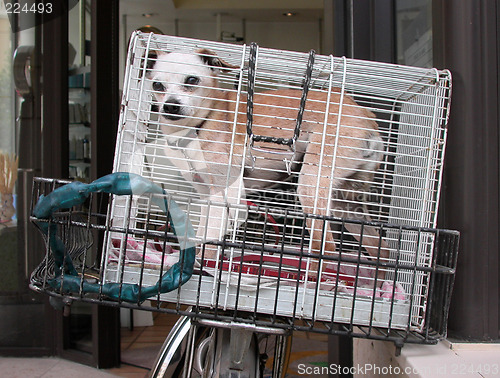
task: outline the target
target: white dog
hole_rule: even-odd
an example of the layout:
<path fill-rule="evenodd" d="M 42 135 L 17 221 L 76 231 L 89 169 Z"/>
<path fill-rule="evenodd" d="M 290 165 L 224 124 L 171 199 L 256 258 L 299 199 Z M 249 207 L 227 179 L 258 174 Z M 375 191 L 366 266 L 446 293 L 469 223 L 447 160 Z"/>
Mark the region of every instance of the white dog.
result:
<path fill-rule="evenodd" d="M 338 90 L 331 91 L 326 135 L 323 131 L 327 98 L 327 92 L 309 91 L 300 134 L 290 159 L 295 163 L 288 167 L 281 155 L 274 153 L 277 145 L 262 142 L 258 150 L 244 154 L 246 133 L 246 97 L 240 99 L 240 107 L 236 113 L 236 93 L 218 87 L 218 74 L 220 70 L 237 68 L 228 64 L 209 50 L 203 49 L 192 53 L 152 53 L 148 56 L 146 76 L 153 94 L 153 107 L 160 115 L 161 128 L 167 139 L 168 156 L 203 198 L 222 205 L 204 209 L 196 235 L 205 240 L 219 240 L 227 225 L 222 223 L 228 218 L 226 203 L 233 204 L 244 199 L 247 191 L 263 189 L 287 179 L 291 172 L 298 174 L 297 195 L 304 212 L 322 216 L 367 217 L 367 211 L 347 213 L 346 203 L 355 203 L 360 193 L 367 191 L 382 157 L 383 144 L 374 115 Z M 289 138 L 293 135 L 301 94 L 301 90 L 279 89 L 254 94 L 254 134 Z M 312 240 L 312 253 L 335 254 L 333 232 L 323 232 L 323 220 L 307 218 L 307 224 Z M 387 249 L 379 247 L 379 235 L 373 227 L 366 227 L 364 242 L 367 252 L 373 257 L 387 257 Z M 340 106 L 342 117 L 337 144 L 335 140 Z M 216 249 L 207 247 L 204 258 L 214 258 Z M 350 232 L 360 235 L 360 226 L 349 225 Z M 335 155 L 335 168 L 331 167 Z M 329 205 L 328 198 L 333 198 Z"/>

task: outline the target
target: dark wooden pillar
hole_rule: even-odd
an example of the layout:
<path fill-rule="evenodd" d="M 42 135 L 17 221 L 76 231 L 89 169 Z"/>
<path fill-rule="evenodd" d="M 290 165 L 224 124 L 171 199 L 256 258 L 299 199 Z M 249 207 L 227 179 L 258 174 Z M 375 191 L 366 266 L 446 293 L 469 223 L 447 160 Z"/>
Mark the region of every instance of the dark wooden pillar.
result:
<path fill-rule="evenodd" d="M 119 0 L 93 0 L 91 4 L 91 137 L 92 144 L 91 157 L 91 181 L 110 173 L 112 169 L 119 115 L 119 71 Z M 102 306 L 96 306 L 93 312 L 92 323 L 93 352 L 95 360 L 99 368 L 107 368 L 116 366 L 120 364 L 120 317 L 119 308 Z M 102 204 L 100 212 L 105 212 L 106 204 Z M 99 254 L 100 247 L 96 247 Z"/>
<path fill-rule="evenodd" d="M 453 88 L 444 184 L 440 218 L 440 226 L 458 229 L 461 233 L 460 249 L 457 272 L 449 320 L 449 335 L 460 339 L 485 341 L 499 339 L 499 201 L 500 197 L 499 182 L 499 75 L 499 27 L 500 3 L 494 0 L 435 0 L 433 6 L 434 65 L 452 70 Z"/>
<path fill-rule="evenodd" d="M 42 87 L 42 176 L 53 178 L 67 178 L 69 171 L 69 134 L 68 123 L 69 117 L 68 104 L 68 8 L 61 3 L 60 16 L 54 17 L 44 14 L 47 20 L 43 20 L 42 47 L 42 76 L 43 80 Z"/>

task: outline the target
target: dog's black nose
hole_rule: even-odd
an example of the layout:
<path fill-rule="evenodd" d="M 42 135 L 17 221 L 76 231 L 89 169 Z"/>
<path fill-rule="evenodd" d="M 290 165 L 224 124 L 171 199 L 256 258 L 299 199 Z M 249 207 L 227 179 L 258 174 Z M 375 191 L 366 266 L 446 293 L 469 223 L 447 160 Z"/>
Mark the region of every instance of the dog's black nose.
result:
<path fill-rule="evenodd" d="M 166 102 L 163 107 L 163 109 L 164 113 L 169 114 L 177 115 L 180 113 L 181 105 L 180 107 L 180 102 L 176 100 L 171 100 L 173 101 Z"/>

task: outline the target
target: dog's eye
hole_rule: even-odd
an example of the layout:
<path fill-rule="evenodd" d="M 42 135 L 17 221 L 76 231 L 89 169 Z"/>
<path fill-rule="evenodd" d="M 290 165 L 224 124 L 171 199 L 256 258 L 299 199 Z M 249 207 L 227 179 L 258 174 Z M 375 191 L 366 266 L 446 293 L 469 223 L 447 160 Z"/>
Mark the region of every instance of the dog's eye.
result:
<path fill-rule="evenodd" d="M 192 76 L 190 76 L 186 78 L 185 83 L 187 85 L 193 86 L 199 84 L 200 80 L 198 77 Z"/>
<path fill-rule="evenodd" d="M 159 82 L 153 82 L 152 86 L 153 90 L 160 92 L 165 90 L 165 88 L 163 84 Z"/>

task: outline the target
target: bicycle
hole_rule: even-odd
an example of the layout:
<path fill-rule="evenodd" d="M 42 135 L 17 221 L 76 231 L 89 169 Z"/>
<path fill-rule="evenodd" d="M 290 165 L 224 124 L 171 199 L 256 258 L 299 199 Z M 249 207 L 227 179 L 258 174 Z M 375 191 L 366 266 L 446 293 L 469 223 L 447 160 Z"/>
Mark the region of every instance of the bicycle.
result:
<path fill-rule="evenodd" d="M 152 371 L 152 376 L 263 376 L 267 362 L 273 360 L 273 377 L 285 376 L 293 331 L 304 331 L 390 341 L 399 349 L 406 343 L 434 344 L 446 334 L 447 315 L 456 266 L 459 232 L 435 229 L 451 82 L 450 73 L 329 57 L 319 57 L 311 64 L 311 55 L 254 48 L 150 34 L 136 33 L 131 39 L 114 172 L 89 184 L 37 178 L 34 183 L 32 219 L 45 236 L 48 253 L 31 278 L 31 287 L 68 303 L 80 301 L 182 315 L 166 341 Z M 234 63 L 256 59 L 254 77 L 242 62 L 234 72 L 222 72 L 220 80 L 239 93 L 246 92 L 245 79 L 259 86 L 291 86 L 329 91 L 336 82 L 376 115 L 385 144 L 384 159 L 370 186 L 376 190 L 358 197 L 335 198 L 346 206 L 348 217 L 303 212 L 296 199 L 296 178 L 248 196 L 244 202 L 210 202 L 198 197 L 162 156 L 161 121 L 152 106 L 146 63 L 149 51 L 197 48 L 202 43 Z M 203 218 L 201 208 L 213 206 L 225 209 L 219 239 L 202 239 L 194 232 Z M 337 248 L 335 254 L 313 253 L 308 223 L 323 223 L 334 236 Z M 218 250 L 217 258 L 208 258 L 207 249 Z M 191 151 L 178 145 L 184 160 Z M 247 147 L 251 158 L 256 146 L 252 141 Z M 368 247 L 377 250 L 375 256 L 365 254 Z M 282 84 L 275 77 L 285 75 L 288 83 Z M 264 352 L 266 342 L 274 352 Z M 285 153 L 277 151 L 278 158 L 286 158 Z M 154 299 L 154 304 L 145 304 L 145 299 Z M 363 74 L 365 69 L 373 74 L 369 77 Z M 194 167 L 186 162 L 187 171 Z"/>
<path fill-rule="evenodd" d="M 113 185 L 105 178 L 87 192 L 81 189 L 89 186 L 79 183 L 70 183 L 47 179 L 35 179 L 34 198 L 42 197 L 42 206 L 34 209 L 34 219 L 45 236 L 48 248 L 46 258 L 31 277 L 31 287 L 57 298 L 62 298 L 66 304 L 79 301 L 178 314 L 182 315 L 166 341 L 152 371 L 152 376 L 163 376 L 168 372 L 190 371 L 197 373 L 212 371 L 214 376 L 224 376 L 232 370 L 250 372 L 248 376 L 258 376 L 263 372 L 267 356 L 259 351 L 258 345 L 271 334 L 278 338 L 274 346 L 275 376 L 283 376 L 291 344 L 291 334 L 294 330 L 313 331 L 336 335 L 346 335 L 393 341 L 400 348 L 404 342 L 435 343 L 446 333 L 446 316 L 442 312 L 448 308 L 458 244 L 458 233 L 452 231 L 404 228 L 408 231 L 417 231 L 423 234 L 432 234 L 436 240 L 436 259 L 431 267 L 426 268 L 402 264 L 394 268 L 428 271 L 433 274 L 430 292 L 427 320 L 423 333 L 409 329 L 409 316 L 402 318 L 400 301 L 386 301 L 385 305 L 390 309 L 385 321 L 389 328 L 381 328 L 374 318 L 368 320 L 367 324 L 355 326 L 355 310 L 350 314 L 351 322 L 337 330 L 334 326 L 336 318 L 302 324 L 297 319 L 284 317 L 276 311 L 267 317 L 256 312 L 240 311 L 224 311 L 207 308 L 196 304 L 190 309 L 183 309 L 178 298 L 176 308 L 164 308 L 159 305 L 163 300 L 164 290 L 173 291 L 175 297 L 180 298 L 181 287 L 178 282 L 188 280 L 180 277 L 194 268 L 186 250 L 193 247 L 188 245 L 181 254 L 177 271 L 171 275 L 161 271 L 159 276 L 161 284 L 153 287 L 144 285 L 147 269 L 143 258 L 140 269 L 139 285 L 127 283 L 124 269 L 120 283 L 104 283 L 102 265 L 93 233 L 120 233 L 137 237 L 145 240 L 142 251 L 145 256 L 147 243 L 164 244 L 179 237 L 170 232 L 134 229 L 121 229 L 110 226 L 108 216 L 93 211 L 92 203 L 101 202 L 95 197 L 110 196 L 94 190 L 107 192 Z M 359 297 L 369 302 L 371 314 L 376 312 L 375 306 L 381 304 L 383 299 L 374 297 Z M 147 306 L 142 303 L 147 297 L 156 299 L 158 306 Z M 342 302 L 347 296 L 336 292 L 332 295 L 334 301 Z M 337 264 L 352 262 L 352 258 L 338 259 Z M 164 202 L 169 195 L 156 193 Z M 371 262 L 358 260 L 360 267 Z M 51 193 L 64 196 L 55 200 Z M 401 330 L 401 319 L 408 327 Z M 218 291 L 222 289 L 223 281 L 219 281 Z M 59 210 L 70 205 L 72 210 Z M 240 342 L 234 345 L 235 336 Z M 188 219 L 180 213 L 179 218 Z M 46 200 L 51 206 L 44 206 Z M 77 188 L 68 189 L 74 184 Z M 363 279 L 358 275 L 355 280 Z"/>

